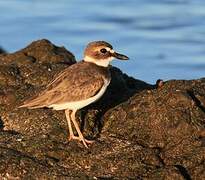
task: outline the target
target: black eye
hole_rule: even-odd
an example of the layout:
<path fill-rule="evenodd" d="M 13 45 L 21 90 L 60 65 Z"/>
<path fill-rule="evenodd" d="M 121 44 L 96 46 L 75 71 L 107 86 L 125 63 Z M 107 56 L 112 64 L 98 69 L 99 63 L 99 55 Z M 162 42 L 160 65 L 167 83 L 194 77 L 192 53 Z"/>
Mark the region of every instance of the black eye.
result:
<path fill-rule="evenodd" d="M 104 54 L 108 51 L 104 48 L 99 51 Z"/>

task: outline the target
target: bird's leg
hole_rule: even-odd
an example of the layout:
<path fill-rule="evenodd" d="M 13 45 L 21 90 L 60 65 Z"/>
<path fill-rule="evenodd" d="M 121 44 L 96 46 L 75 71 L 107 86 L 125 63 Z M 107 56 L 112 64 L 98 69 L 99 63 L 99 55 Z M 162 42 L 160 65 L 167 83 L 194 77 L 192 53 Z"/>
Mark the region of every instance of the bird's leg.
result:
<path fill-rule="evenodd" d="M 66 117 L 68 125 L 69 131 L 69 139 L 68 137 L 69 141 L 73 139 L 77 139 L 79 137 L 74 136 L 74 135 L 71 123 L 71 113 L 72 111 L 68 109 L 66 109 L 65 112 Z"/>
<path fill-rule="evenodd" d="M 88 142 L 88 144 L 93 142 L 94 141 L 90 141 L 84 138 L 83 134 L 82 134 L 78 125 L 78 124 L 75 119 L 75 115 L 76 111 L 74 109 L 71 114 L 71 119 L 77 131 L 78 135 L 79 135 L 78 140 L 82 141 L 85 147 L 88 148 L 87 144 Z"/>

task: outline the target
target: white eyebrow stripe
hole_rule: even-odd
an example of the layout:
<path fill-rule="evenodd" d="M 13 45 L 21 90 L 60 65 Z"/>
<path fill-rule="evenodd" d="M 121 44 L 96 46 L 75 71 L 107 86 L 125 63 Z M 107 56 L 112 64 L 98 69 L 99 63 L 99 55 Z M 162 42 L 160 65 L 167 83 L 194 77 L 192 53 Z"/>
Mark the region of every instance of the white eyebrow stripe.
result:
<path fill-rule="evenodd" d="M 108 51 L 112 50 L 108 47 L 104 48 Z"/>
<path fill-rule="evenodd" d="M 116 52 L 112 49 L 110 49 L 110 52 L 112 53 Z"/>

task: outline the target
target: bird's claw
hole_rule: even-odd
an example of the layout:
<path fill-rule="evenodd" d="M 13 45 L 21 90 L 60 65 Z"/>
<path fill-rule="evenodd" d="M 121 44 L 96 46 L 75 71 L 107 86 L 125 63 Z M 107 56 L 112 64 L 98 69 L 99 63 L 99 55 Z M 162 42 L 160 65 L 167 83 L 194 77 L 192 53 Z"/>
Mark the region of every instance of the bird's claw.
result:
<path fill-rule="evenodd" d="M 83 137 L 73 136 L 75 135 L 70 135 L 69 137 L 69 141 L 74 140 L 72 139 L 82 141 L 83 145 L 87 148 L 88 148 L 88 145 L 86 144 L 91 144 L 95 141 L 91 140 L 87 140 L 87 139 Z"/>

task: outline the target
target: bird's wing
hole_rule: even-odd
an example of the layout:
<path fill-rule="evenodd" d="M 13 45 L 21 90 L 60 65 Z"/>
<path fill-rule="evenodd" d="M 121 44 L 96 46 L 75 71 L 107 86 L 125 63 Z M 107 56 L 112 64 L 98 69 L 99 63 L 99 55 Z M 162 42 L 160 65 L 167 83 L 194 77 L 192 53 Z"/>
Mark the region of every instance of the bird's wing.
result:
<path fill-rule="evenodd" d="M 81 100 L 86 99 L 92 97 L 98 93 L 101 88 L 104 84 L 104 79 L 94 70 L 88 66 L 84 65 L 82 64 L 84 63 L 78 63 L 73 65 L 66 69 L 61 73 L 47 86 L 45 90 L 36 96 L 24 102 L 24 104 L 19 107 L 37 108 L 42 107 L 46 107 L 53 104 L 61 104 L 67 102 L 72 102 Z"/>

